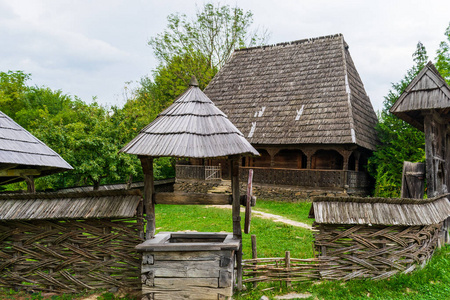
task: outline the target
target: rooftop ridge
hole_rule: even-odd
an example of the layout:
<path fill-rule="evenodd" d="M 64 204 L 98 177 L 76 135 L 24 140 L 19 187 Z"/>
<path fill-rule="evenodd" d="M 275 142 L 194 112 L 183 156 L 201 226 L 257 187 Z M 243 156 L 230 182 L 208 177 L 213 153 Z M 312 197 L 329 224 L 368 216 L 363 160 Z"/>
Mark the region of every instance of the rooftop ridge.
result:
<path fill-rule="evenodd" d="M 315 42 L 315 41 L 328 39 L 343 38 L 343 34 L 339 33 L 330 35 L 323 36 L 303 39 L 286 42 L 284 42 L 273 44 L 257 46 L 244 48 L 236 49 L 233 51 L 244 51 L 260 49 L 268 48 L 281 47 L 302 44 L 310 42 Z"/>

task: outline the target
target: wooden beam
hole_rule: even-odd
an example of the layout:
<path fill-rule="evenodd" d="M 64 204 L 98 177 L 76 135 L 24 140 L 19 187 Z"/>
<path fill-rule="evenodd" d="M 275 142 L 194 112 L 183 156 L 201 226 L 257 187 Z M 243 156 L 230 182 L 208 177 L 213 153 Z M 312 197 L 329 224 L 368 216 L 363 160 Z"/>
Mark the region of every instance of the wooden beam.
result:
<path fill-rule="evenodd" d="M 33 194 L 37 193 L 36 192 L 35 188 L 34 177 L 32 175 L 28 176 L 24 175 L 21 175 L 22 178 L 24 178 L 27 184 L 27 192 Z"/>
<path fill-rule="evenodd" d="M 239 240 L 240 246 L 236 253 L 237 275 L 236 273 L 237 281 L 237 286 L 238 290 L 243 290 L 242 277 L 243 273 L 242 258 L 242 231 L 241 227 L 240 206 L 240 197 L 239 174 L 239 169 L 240 155 L 235 155 L 231 157 L 231 173 L 232 177 L 231 182 L 233 202 L 232 205 L 233 229 L 233 238 Z"/>
<path fill-rule="evenodd" d="M 187 205 L 232 205 L 232 196 L 224 194 L 213 194 L 195 193 L 173 192 L 161 192 L 155 194 L 154 198 L 155 204 L 164 204 Z"/>
<path fill-rule="evenodd" d="M 6 164 L 0 163 L 0 170 L 6 170 L 14 168 L 18 166 L 17 164 L 10 164 L 4 163 Z"/>
<path fill-rule="evenodd" d="M 24 176 L 29 176 L 40 175 L 41 173 L 39 170 L 35 169 L 8 169 L 6 170 L 0 170 L 0 177 L 19 177 L 23 175 Z"/>
<path fill-rule="evenodd" d="M 154 189 L 153 166 L 153 157 L 139 157 L 141 161 L 142 166 L 144 175 L 144 208 L 146 215 L 147 226 L 146 227 L 146 239 L 151 239 L 154 237 L 156 228 L 155 221 L 155 214 L 154 199 L 153 201 L 154 195 Z"/>

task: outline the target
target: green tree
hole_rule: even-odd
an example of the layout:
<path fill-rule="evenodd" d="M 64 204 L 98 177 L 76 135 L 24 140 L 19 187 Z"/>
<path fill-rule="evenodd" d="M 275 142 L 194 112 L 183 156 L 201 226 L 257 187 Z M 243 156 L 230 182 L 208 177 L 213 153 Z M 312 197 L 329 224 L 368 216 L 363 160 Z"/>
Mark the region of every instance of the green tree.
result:
<path fill-rule="evenodd" d="M 7 72 L 0 72 L 0 101 L 1 111 L 9 116 L 14 119 L 17 112 L 24 107 L 24 97 L 27 90 L 26 81 L 30 78 L 30 74 L 27 74 L 21 71 L 9 71 Z"/>
<path fill-rule="evenodd" d="M 390 113 L 389 110 L 409 84 L 425 65 L 428 60 L 427 52 L 423 44 L 419 42 L 413 56 L 415 64 L 407 73 L 399 83 L 393 84 L 391 89 L 385 98 L 382 111 L 379 115 L 379 122 L 376 128 L 381 143 L 377 148 L 373 155 L 369 160 L 369 171 L 376 179 L 375 196 L 386 197 L 400 197 L 402 167 L 404 161 L 422 162 L 425 160 L 424 141 L 424 134 L 409 124 Z"/>
<path fill-rule="evenodd" d="M 185 14 L 172 14 L 167 17 L 168 23 L 167 27 L 164 31 L 149 41 L 149 45 L 151 45 L 157 58 L 164 64 L 170 63 L 176 56 L 183 57 L 186 55 L 196 57 L 199 53 L 203 55 L 211 69 L 218 69 L 227 61 L 234 49 L 239 48 L 253 46 L 266 42 L 269 36 L 267 31 L 260 32 L 256 31 L 250 32 L 250 28 L 253 22 L 253 14 L 249 11 L 245 11 L 237 6 L 232 8 L 228 5 L 220 6 L 211 2 L 205 4 L 200 11 L 198 8 L 194 20 L 189 20 Z"/>
<path fill-rule="evenodd" d="M 441 42 L 437 51 L 436 61 L 435 65 L 437 69 L 446 81 L 450 84 L 450 29 L 450 22 L 449 25 L 446 30 L 445 32 L 446 40 Z"/>

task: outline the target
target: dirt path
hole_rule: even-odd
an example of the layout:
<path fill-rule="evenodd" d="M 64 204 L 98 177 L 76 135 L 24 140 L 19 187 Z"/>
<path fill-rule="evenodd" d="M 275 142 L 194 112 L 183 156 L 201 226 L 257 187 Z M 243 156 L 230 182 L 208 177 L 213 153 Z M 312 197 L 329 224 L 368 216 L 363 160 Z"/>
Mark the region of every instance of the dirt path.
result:
<path fill-rule="evenodd" d="M 295 227 L 299 227 L 307 229 L 312 230 L 312 226 L 308 224 L 296 221 L 286 218 L 282 216 L 264 212 L 252 209 L 252 217 L 260 217 L 260 218 L 273 220 L 274 222 L 278 222 L 290 225 Z M 226 209 L 230 209 L 232 208 L 228 206 L 216 205 L 210 205 L 209 207 L 219 208 Z M 245 211 L 245 208 L 241 207 L 241 212 Z"/>

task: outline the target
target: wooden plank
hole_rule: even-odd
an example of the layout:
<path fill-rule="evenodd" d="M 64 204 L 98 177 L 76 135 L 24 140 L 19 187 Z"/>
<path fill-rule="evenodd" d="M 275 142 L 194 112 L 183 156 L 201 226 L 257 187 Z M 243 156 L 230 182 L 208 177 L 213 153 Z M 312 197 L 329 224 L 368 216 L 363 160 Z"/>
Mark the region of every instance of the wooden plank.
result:
<path fill-rule="evenodd" d="M 165 260 L 182 261 L 186 260 L 195 261 L 216 261 L 214 260 L 221 261 L 221 257 L 227 257 L 230 255 L 230 251 L 214 251 L 216 252 L 200 251 L 194 252 L 188 251 L 190 252 L 154 252 L 153 254 L 154 260 Z"/>
<path fill-rule="evenodd" d="M 219 194 L 192 193 L 176 192 L 161 192 L 155 194 L 155 204 L 164 204 L 187 205 L 228 205 L 232 204 L 232 199 L 231 195 Z"/>
<path fill-rule="evenodd" d="M 156 278 L 160 277 L 183 278 L 219 278 L 219 261 L 154 261 L 154 265 L 142 265 L 141 273 L 153 271 Z"/>
<path fill-rule="evenodd" d="M 230 298 L 232 295 L 232 287 L 222 288 L 218 287 L 218 278 L 155 278 L 155 287 L 150 287 L 143 284 L 142 291 L 143 295 L 151 293 L 155 293 L 154 299 L 158 300 L 161 299 L 202 299 L 219 299 L 219 294 Z"/>

